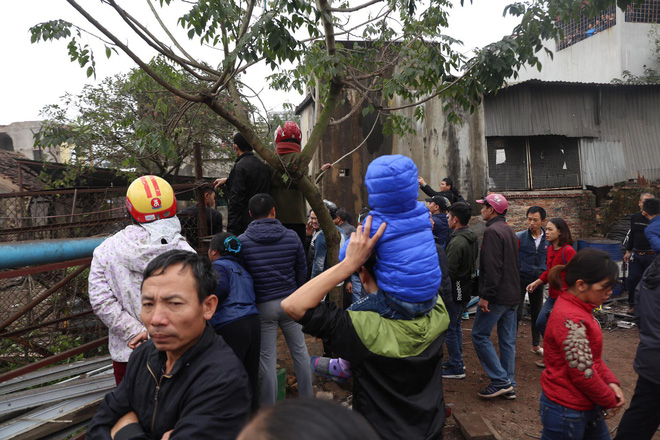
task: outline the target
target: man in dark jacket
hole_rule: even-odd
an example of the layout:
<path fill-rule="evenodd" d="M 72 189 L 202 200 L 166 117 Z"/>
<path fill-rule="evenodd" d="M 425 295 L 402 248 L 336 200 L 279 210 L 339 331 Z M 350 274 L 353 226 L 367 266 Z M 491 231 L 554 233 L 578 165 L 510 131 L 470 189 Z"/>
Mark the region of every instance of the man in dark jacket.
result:
<path fill-rule="evenodd" d="M 626 288 L 628 295 L 628 301 L 631 312 L 634 311 L 635 301 L 635 290 L 646 269 L 653 261 L 655 257 L 655 253 L 645 235 L 645 230 L 650 221 L 642 214 L 643 205 L 644 201 L 655 196 L 650 193 L 645 193 L 641 195 L 639 202 L 640 212 L 633 214 L 630 220 L 630 227 L 627 238 L 626 248 L 626 252 L 623 258 L 624 262 L 628 264 L 628 274 Z"/>
<path fill-rule="evenodd" d="M 449 212 L 449 223 L 452 233 L 446 249 L 448 261 L 448 272 L 451 282 L 451 301 L 447 306 L 449 312 L 450 322 L 446 335 L 446 342 L 449 359 L 443 367 L 443 378 L 450 379 L 461 379 L 465 377 L 463 358 L 463 338 L 461 326 L 462 315 L 472 295 L 476 295 L 476 262 L 478 251 L 478 239 L 476 233 L 468 229 L 467 225 L 471 217 L 471 208 L 467 203 L 459 202 L 452 205 Z"/>
<path fill-rule="evenodd" d="M 634 363 L 634 368 L 638 376 L 636 387 L 629 407 L 624 414 L 619 425 L 615 440 L 650 440 L 660 425 L 660 342 L 659 336 L 660 332 L 660 257 L 656 257 L 645 273 L 643 278 L 639 284 L 636 293 L 637 304 L 635 311 L 638 320 L 640 341 Z"/>
<path fill-rule="evenodd" d="M 345 259 L 308 282 L 282 302 L 283 311 L 304 325 L 304 331 L 317 337 L 326 338 L 334 353 L 351 362 L 353 382 L 353 409 L 365 417 L 383 440 L 406 439 L 441 440 L 445 417 L 444 400 L 442 388 L 442 344 L 449 319 L 443 301 L 439 299 L 434 308 L 426 315 L 410 320 L 389 319 L 372 312 L 340 310 L 334 303 L 322 302 L 323 297 L 339 282 L 358 270 L 366 291 L 374 293 L 379 289 L 373 268 L 376 260 L 372 253 L 375 244 L 383 234 L 386 224 L 382 222 L 378 231 L 369 239 L 372 218 L 368 216 L 364 228 L 360 225 L 347 247 Z"/>
<path fill-rule="evenodd" d="M 217 305 L 217 297 L 212 294 L 216 283 L 215 274 L 208 260 L 192 252 L 173 250 L 160 255 L 150 262 L 145 270 L 142 288 L 142 307 L 140 317 L 151 337 L 147 342 L 131 340 L 131 344 L 140 344 L 131 355 L 124 378 L 118 388 L 106 395 L 86 434 L 87 439 L 161 439 L 164 435 L 171 439 L 214 438 L 235 439 L 247 419 L 250 406 L 250 394 L 246 372 L 230 347 L 207 324 Z"/>
<path fill-rule="evenodd" d="M 259 376 L 261 392 L 261 406 L 273 405 L 276 401 L 277 391 L 276 365 L 277 359 L 277 331 L 278 325 L 283 333 L 292 356 L 297 380 L 299 396 L 313 397 L 312 376 L 309 356 L 301 326 L 283 312 L 280 303 L 294 291 L 305 283 L 307 271 L 305 255 L 301 241 L 293 230 L 285 228 L 276 218 L 275 201 L 269 194 L 257 194 L 249 200 L 249 211 L 254 220 L 249 225 L 245 233 L 239 237 L 242 244 L 242 253 L 246 269 L 252 274 L 257 306 L 261 322 L 261 347 Z"/>
<path fill-rule="evenodd" d="M 500 194 L 491 194 L 476 202 L 483 205 L 481 215 L 487 227 L 484 233 L 480 257 L 479 294 L 480 298 L 472 332 L 472 339 L 474 347 L 481 364 L 491 381 L 488 387 L 478 392 L 481 397 L 490 398 L 502 395 L 507 399 L 516 399 L 514 388 L 516 384 L 514 378 L 516 330 L 516 315 L 517 307 L 520 302 L 520 288 L 518 250 L 518 239 L 511 227 L 506 224 L 505 215 L 509 206 L 506 198 Z M 496 324 L 501 357 L 498 357 L 490 338 L 492 330 Z"/>
<path fill-rule="evenodd" d="M 433 221 L 433 227 L 432 231 L 436 243 L 445 248 L 449 240 L 450 234 L 450 230 L 448 224 L 448 219 L 447 212 L 451 204 L 447 198 L 443 196 L 437 195 L 424 200 L 428 203 L 427 207 L 431 213 Z"/>
<path fill-rule="evenodd" d="M 548 244 L 545 238 L 545 231 L 542 226 L 546 216 L 545 210 L 538 206 L 531 206 L 526 213 L 528 229 L 517 233 L 519 244 L 519 256 L 521 299 L 517 311 L 517 319 L 518 325 L 522 318 L 524 301 L 527 286 L 540 277 L 547 267 L 547 250 Z M 540 331 L 536 325 L 536 321 L 543 305 L 543 285 L 541 284 L 534 291 L 529 293 L 530 310 L 532 331 L 532 351 L 542 356 L 543 351 L 540 345 Z"/>
<path fill-rule="evenodd" d="M 443 196 L 448 199 L 450 203 L 465 201 L 463 197 L 459 193 L 455 187 L 451 178 L 444 178 L 441 183 L 439 192 L 430 187 L 420 175 L 418 180 L 421 190 L 430 197 L 437 196 Z"/>
<path fill-rule="evenodd" d="M 233 138 L 234 148 L 237 158 L 233 167 L 228 177 L 215 180 L 215 188 L 222 187 L 228 206 L 228 218 L 227 231 L 231 232 L 236 235 L 243 234 L 251 220 L 248 210 L 248 203 L 252 196 L 258 193 L 268 193 L 270 188 L 271 173 L 265 164 L 253 154 L 251 145 L 247 142 L 241 133 L 236 133 Z"/>

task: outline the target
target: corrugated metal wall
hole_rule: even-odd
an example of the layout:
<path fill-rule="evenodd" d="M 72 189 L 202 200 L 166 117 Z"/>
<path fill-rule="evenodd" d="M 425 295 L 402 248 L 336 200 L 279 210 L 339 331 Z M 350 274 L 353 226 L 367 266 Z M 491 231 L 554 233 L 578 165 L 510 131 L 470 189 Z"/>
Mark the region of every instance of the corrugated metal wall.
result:
<path fill-rule="evenodd" d="M 587 185 L 604 186 L 641 175 L 651 180 L 660 179 L 660 85 L 640 86 L 606 85 L 528 82 L 510 87 L 487 99 L 485 106 L 486 136 L 514 136 L 559 135 L 581 138 L 583 184 Z"/>

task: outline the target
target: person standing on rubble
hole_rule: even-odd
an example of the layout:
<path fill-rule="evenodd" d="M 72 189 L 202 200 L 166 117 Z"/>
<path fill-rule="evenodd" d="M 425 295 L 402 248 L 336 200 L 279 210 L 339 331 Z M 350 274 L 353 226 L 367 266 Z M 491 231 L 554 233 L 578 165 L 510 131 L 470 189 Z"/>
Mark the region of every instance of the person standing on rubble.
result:
<path fill-rule="evenodd" d="M 120 383 L 126 371 L 126 366 L 133 349 L 141 342 L 147 340 L 147 331 L 140 319 L 141 304 L 140 291 L 144 271 L 150 261 L 165 252 L 176 249 L 194 251 L 181 234 L 181 224 L 176 216 L 177 206 L 175 195 L 171 185 L 160 177 L 148 175 L 137 179 L 129 186 L 126 196 L 126 206 L 133 223 L 107 239 L 94 250 L 88 281 L 88 287 L 90 302 L 94 312 L 109 330 L 109 340 L 108 344 L 117 385 Z"/>

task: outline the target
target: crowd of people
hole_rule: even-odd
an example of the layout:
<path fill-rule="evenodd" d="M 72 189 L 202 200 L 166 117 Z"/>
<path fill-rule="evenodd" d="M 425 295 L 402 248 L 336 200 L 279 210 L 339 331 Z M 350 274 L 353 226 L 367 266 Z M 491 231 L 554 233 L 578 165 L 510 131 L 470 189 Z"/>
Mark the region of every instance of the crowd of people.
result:
<path fill-rule="evenodd" d="M 533 206 L 526 210 L 528 229 L 516 233 L 506 222 L 509 201 L 499 193 L 475 201 L 486 226 L 482 241 L 469 226 L 473 210 L 447 177 L 437 192 L 428 186 L 411 159 L 402 155 L 380 156 L 369 165 L 365 178 L 369 208 L 361 211 L 356 228 L 347 209 L 325 202 L 341 238 L 340 263 L 329 265 L 324 234 L 313 211 L 307 212 L 299 189 L 255 157 L 246 141 L 239 133 L 233 138 L 238 159 L 228 178 L 215 181 L 228 198 L 228 231 L 213 234 L 207 255 L 197 255 L 182 236 L 174 193 L 167 181 L 151 175 L 136 179 L 127 190 L 126 204 L 133 223 L 96 248 L 89 275 L 89 295 L 94 311 L 109 329 L 109 346 L 118 387 L 105 397 L 87 432 L 88 439 L 176 438 L 279 439 L 288 438 L 441 439 L 446 417 L 442 381 L 465 379 L 462 319 L 471 298 L 479 297 L 471 334 L 474 350 L 490 382 L 476 393 L 483 399 L 516 399 L 515 346 L 526 295 L 532 319 L 532 351 L 542 357 L 536 364 L 542 368 L 540 410 L 544 439 L 610 439 L 604 420 L 623 407 L 626 401 L 617 379 L 601 358 L 603 337 L 592 311 L 609 298 L 619 278 L 618 267 L 606 253 L 591 249 L 575 252 L 569 227 L 561 217 L 547 218 L 543 207 Z M 641 214 L 633 216 L 626 261 L 644 275 L 629 277 L 630 307 L 639 312 L 641 345 L 634 366 L 640 377 L 632 401 L 619 427 L 616 439 L 650 439 L 660 423 L 660 376 L 658 372 L 660 319 L 660 263 L 651 257 L 660 251 L 660 200 L 646 193 L 640 201 Z M 277 332 L 280 328 L 293 359 L 299 399 L 277 404 Z M 312 375 L 316 374 L 340 381 L 353 380 L 353 412 L 313 398 Z M 295 123 L 288 122 L 276 132 L 276 152 L 286 160 L 300 150 L 301 132 Z M 323 339 L 324 356 L 309 356 L 304 333 Z M 344 305 L 328 301 L 327 296 L 337 285 L 343 285 Z M 496 327 L 499 350 L 489 340 Z M 418 200 L 420 188 L 428 196 L 426 205 Z M 549 283 L 549 296 L 544 302 L 544 285 Z"/>

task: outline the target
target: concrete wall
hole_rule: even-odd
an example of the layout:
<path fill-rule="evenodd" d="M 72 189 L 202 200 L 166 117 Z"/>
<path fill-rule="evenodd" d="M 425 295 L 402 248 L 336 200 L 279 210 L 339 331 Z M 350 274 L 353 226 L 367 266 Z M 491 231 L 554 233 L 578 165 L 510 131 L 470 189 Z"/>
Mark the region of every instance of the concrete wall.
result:
<path fill-rule="evenodd" d="M 368 204 L 368 196 L 363 179 L 370 162 L 380 156 L 388 154 L 401 154 L 413 158 L 420 173 L 431 187 L 438 191 L 442 178 L 450 177 L 466 200 L 473 200 L 485 194 L 487 187 L 487 151 L 485 139 L 483 106 L 474 114 L 464 114 L 462 126 L 447 123 L 442 103 L 438 98 L 425 103 L 426 119 L 415 124 L 416 134 L 403 137 L 397 136 L 384 136 L 383 131 L 383 118 L 376 120 L 376 114 L 364 116 L 358 111 L 342 124 L 330 127 L 325 134 L 317 154 L 310 166 L 311 172 L 315 172 L 321 164 L 335 161 L 362 143 L 373 128 L 373 132 L 362 147 L 336 165 L 334 169 L 324 177 L 320 184 L 323 196 L 348 209 L 355 219 L 360 209 Z M 300 111 L 304 143 L 314 123 L 314 105 L 312 101 Z M 337 107 L 334 117 L 335 121 L 348 113 L 359 98 L 348 91 L 345 101 Z M 405 103 L 396 98 L 390 105 L 394 107 Z M 413 108 L 401 111 L 412 118 Z M 427 197 L 420 191 L 419 201 Z"/>
<path fill-rule="evenodd" d="M 654 48 L 650 42 L 648 34 L 653 25 L 645 23 L 633 23 L 625 22 L 625 14 L 617 8 L 615 25 L 558 52 L 556 41 L 546 41 L 545 46 L 555 54 L 552 60 L 544 51 L 538 54 L 542 67 L 541 73 L 535 68 L 523 68 L 519 73 L 519 78 L 509 82 L 514 83 L 534 79 L 539 79 L 545 81 L 557 81 L 595 83 L 609 83 L 615 78 L 621 78 L 623 70 L 627 70 L 636 75 L 641 75 L 644 71 L 644 65 L 650 65 Z"/>
<path fill-rule="evenodd" d="M 39 131 L 41 125 L 41 121 L 27 121 L 23 122 L 15 122 L 5 126 L 0 126 L 0 132 L 7 133 L 12 139 L 14 149 L 13 151 L 21 153 L 28 159 L 34 159 L 34 134 Z"/>

